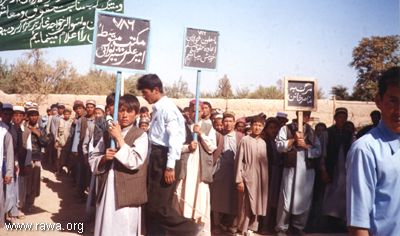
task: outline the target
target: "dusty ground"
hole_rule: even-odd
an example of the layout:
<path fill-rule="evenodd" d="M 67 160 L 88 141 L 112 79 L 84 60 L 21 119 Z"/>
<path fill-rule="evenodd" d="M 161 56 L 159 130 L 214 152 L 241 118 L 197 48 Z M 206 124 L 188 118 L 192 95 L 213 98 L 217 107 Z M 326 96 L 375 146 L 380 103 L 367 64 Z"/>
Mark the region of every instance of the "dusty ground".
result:
<path fill-rule="evenodd" d="M 47 170 L 42 170 L 41 194 L 35 201 L 35 206 L 32 210 L 32 213 L 26 215 L 25 219 L 15 221 L 18 223 L 33 223 L 33 229 L 29 231 L 25 230 L 20 231 L 0 229 L 0 235 L 22 235 L 34 236 L 45 235 L 78 235 L 78 232 L 82 232 L 82 227 L 85 217 L 85 204 L 80 201 L 75 195 L 75 191 L 73 191 L 73 182 L 67 177 L 62 177 L 57 179 L 53 173 Z M 53 223 L 61 223 L 60 227 L 64 230 L 42 230 L 46 223 L 48 227 Z M 85 235 L 92 235 L 90 233 L 85 233 Z"/>
<path fill-rule="evenodd" d="M 41 195 L 36 199 L 32 214 L 26 215 L 25 219 L 17 220 L 16 223 L 23 223 L 27 224 L 32 223 L 33 230 L 19 230 L 21 231 L 0 229 L 0 235 L 5 236 L 32 236 L 53 235 L 58 236 L 79 235 L 82 230 L 82 225 L 84 225 L 86 230 L 85 229 L 84 235 L 93 235 L 93 223 L 85 223 L 85 203 L 81 202 L 75 195 L 72 182 L 70 178 L 65 176 L 58 178 L 50 171 L 43 169 L 42 172 Z M 44 227 L 49 226 L 60 222 L 60 226 L 56 225 L 55 230 L 43 230 Z M 308 234 L 316 236 L 320 235 L 324 236 L 328 235 L 343 236 L 347 234 Z M 229 234 L 224 235 L 213 235 L 216 236 L 232 236 Z M 57 226 L 63 228 L 62 230 L 57 230 Z M 74 224 L 75 222 L 75 229 L 73 229 Z"/>

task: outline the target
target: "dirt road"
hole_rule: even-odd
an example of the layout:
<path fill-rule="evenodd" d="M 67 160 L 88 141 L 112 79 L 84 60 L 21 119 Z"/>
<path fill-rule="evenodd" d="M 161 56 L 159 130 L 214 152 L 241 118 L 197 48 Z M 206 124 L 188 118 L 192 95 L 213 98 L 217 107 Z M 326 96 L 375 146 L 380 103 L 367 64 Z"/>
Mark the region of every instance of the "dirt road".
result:
<path fill-rule="evenodd" d="M 5 228 L 0 230 L 0 235 L 19 235 L 35 236 L 44 235 L 77 235 L 83 231 L 85 216 L 85 203 L 80 200 L 76 197 L 72 180 L 66 176 L 62 176 L 58 178 L 50 171 L 42 169 L 41 195 L 35 200 L 34 206 L 31 213 L 26 215 L 25 219 L 16 220 L 16 223 L 25 223 L 18 226 L 22 227 L 17 231 L 14 226 L 13 230 Z M 90 230 L 84 234 L 87 235 L 91 235 Z M 87 229 L 91 227 L 86 224 Z"/>
<path fill-rule="evenodd" d="M 43 168 L 42 170 L 41 194 L 35 201 L 35 203 L 31 213 L 26 215 L 25 219 L 17 220 L 16 223 L 19 223 L 19 230 L 15 229 L 15 224 L 13 229 L 7 229 L 7 227 L 0 229 L 0 236 L 39 236 L 46 235 L 57 236 L 80 235 L 93 235 L 93 223 L 85 223 L 85 202 L 76 197 L 73 183 L 70 177 L 66 176 L 56 177 L 53 173 Z M 309 234 L 315 236 L 325 236 L 329 235 L 344 236 L 347 234 Z M 220 236 L 226 236 L 224 235 L 217 235 Z"/>

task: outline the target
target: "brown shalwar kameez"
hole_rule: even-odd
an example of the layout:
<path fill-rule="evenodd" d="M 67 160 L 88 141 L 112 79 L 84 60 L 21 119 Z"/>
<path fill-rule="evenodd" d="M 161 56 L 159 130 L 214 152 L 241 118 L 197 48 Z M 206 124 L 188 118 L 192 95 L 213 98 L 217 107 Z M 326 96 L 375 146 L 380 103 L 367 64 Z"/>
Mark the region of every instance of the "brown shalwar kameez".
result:
<path fill-rule="evenodd" d="M 267 149 L 265 141 L 261 138 L 257 138 L 250 136 L 244 136 L 240 144 L 238 150 L 236 162 L 236 184 L 244 182 L 245 189 L 244 193 L 239 194 L 238 230 L 244 233 L 249 229 L 255 232 L 258 228 L 258 223 L 257 216 L 265 216 L 267 207 L 268 195 L 268 168 Z"/>

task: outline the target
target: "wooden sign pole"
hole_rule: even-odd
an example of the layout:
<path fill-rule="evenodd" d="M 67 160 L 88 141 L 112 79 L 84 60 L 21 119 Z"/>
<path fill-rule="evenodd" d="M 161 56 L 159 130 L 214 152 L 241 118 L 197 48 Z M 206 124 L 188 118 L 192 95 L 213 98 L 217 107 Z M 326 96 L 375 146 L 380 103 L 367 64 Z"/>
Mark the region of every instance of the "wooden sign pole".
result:
<path fill-rule="evenodd" d="M 298 118 L 297 116 L 298 124 L 298 130 L 299 132 L 303 132 L 303 111 L 298 111 Z"/>

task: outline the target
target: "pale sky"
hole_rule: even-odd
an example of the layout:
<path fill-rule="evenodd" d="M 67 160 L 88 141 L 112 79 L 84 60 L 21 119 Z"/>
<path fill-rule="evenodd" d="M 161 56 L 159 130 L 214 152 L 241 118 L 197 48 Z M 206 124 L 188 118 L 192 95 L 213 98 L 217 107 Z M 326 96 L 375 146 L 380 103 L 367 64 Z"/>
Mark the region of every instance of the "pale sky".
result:
<path fill-rule="evenodd" d="M 182 68 L 183 35 L 186 27 L 220 31 L 217 71 L 202 71 L 200 91 L 215 91 L 218 79 L 227 74 L 230 79 L 234 89 L 239 87 L 253 90 L 259 85 L 265 86 L 276 85 L 276 81 L 286 76 L 300 76 L 316 78 L 325 95 L 329 95 L 330 87 L 342 84 L 351 90 L 357 78 L 356 71 L 348 65 L 352 59 L 352 50 L 363 37 L 392 35 L 400 33 L 399 0 L 393 0 L 288 0 L 204 0 L 200 1 L 188 0 L 125 0 L 125 15 L 150 20 L 150 50 L 147 73 L 157 73 L 165 84 L 171 84 L 181 77 L 189 83 L 191 91 L 195 93 L 196 70 Z M 45 49 L 45 56 L 52 64 L 58 59 L 63 58 L 71 62 L 80 74 L 90 70 L 92 49 L 90 45 Z M 12 63 L 22 56 L 25 50 L 0 52 L 0 57 Z"/>

